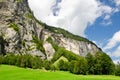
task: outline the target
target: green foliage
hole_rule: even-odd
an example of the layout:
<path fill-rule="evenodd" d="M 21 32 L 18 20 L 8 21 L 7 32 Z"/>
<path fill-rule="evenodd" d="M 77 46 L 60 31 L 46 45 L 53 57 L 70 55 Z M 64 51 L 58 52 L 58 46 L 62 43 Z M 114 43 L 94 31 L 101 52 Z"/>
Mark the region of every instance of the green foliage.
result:
<path fill-rule="evenodd" d="M 58 68 L 61 70 L 64 70 L 64 61 L 62 60 L 60 60 L 58 64 Z"/>
<path fill-rule="evenodd" d="M 94 74 L 94 70 L 95 58 L 93 56 L 93 54 L 92 56 L 89 52 L 86 56 L 86 59 L 88 63 L 88 67 L 87 65 L 88 69 L 87 67 L 88 71 L 88 74 Z"/>
<path fill-rule="evenodd" d="M 33 14 L 29 13 L 28 12 L 25 16 L 30 19 L 31 19 L 35 18 L 33 16 Z"/>
<path fill-rule="evenodd" d="M 101 52 L 97 52 L 99 53 L 96 53 L 95 58 L 95 70 L 96 68 L 95 73 L 98 74 L 113 74 L 114 72 L 114 67 L 115 67 L 111 59 L 107 54 Z"/>
<path fill-rule="evenodd" d="M 10 23 L 9 27 L 12 28 L 17 32 L 19 31 L 19 27 L 14 23 Z"/>
<path fill-rule="evenodd" d="M 32 68 L 31 60 L 32 61 L 31 59 L 34 58 L 32 56 L 28 54 L 25 54 L 21 56 L 21 62 L 20 66 L 26 68 L 26 67 L 31 68 Z"/>
<path fill-rule="evenodd" d="M 6 55 L 3 57 L 3 62 L 2 63 L 4 64 L 15 65 L 16 61 L 17 58 L 16 58 L 14 54 L 10 53 Z"/>
<path fill-rule="evenodd" d="M 43 67 L 43 61 L 44 60 L 40 59 L 40 57 L 34 56 L 32 56 L 28 54 L 22 54 L 24 55 L 21 54 L 15 55 L 11 53 L 9 54 L 8 54 L 4 56 L 0 56 L 0 63 L 4 64 L 15 65 L 20 67 L 27 68 L 40 69 Z"/>
<path fill-rule="evenodd" d="M 52 59 L 52 61 L 55 65 L 56 61 L 57 63 L 58 61 L 57 68 L 59 68 L 59 70 L 62 70 L 67 71 L 67 70 L 71 72 L 71 73 L 78 74 L 86 74 L 87 72 L 87 60 L 83 58 L 78 55 L 75 54 L 71 52 L 66 50 L 63 48 L 58 47 L 58 49 L 54 55 Z M 60 58 L 63 57 L 67 59 L 67 61 L 66 61 L 63 59 Z M 70 63 L 68 63 L 69 60 Z"/>
<path fill-rule="evenodd" d="M 26 68 L 26 67 L 36 69 L 41 69 L 43 65 L 43 61 L 39 58 L 41 57 L 33 56 L 32 56 L 28 54 L 23 54 L 25 55 L 17 55 L 17 59 L 18 57 L 16 64 L 18 66 Z"/>
<path fill-rule="evenodd" d="M 56 69 L 57 68 L 53 65 L 51 65 L 51 71 L 55 71 Z"/>
<path fill-rule="evenodd" d="M 67 61 L 75 60 L 79 60 L 80 56 L 79 56 L 75 54 L 70 51 L 66 50 L 63 48 L 61 48 L 59 47 L 58 51 L 55 53 L 52 59 L 52 62 L 54 62 L 60 58 L 62 56 L 63 56 L 69 60 Z"/>
<path fill-rule="evenodd" d="M 47 42 L 51 43 L 52 47 L 56 50 L 54 51 L 58 51 L 59 48 L 58 45 L 55 44 L 55 41 L 54 43 L 51 37 L 48 37 L 46 41 L 49 41 Z"/>
<path fill-rule="evenodd" d="M 50 70 L 51 68 L 51 62 L 47 60 L 46 59 L 43 63 L 43 65 L 46 70 Z"/>
<path fill-rule="evenodd" d="M 65 61 L 61 59 L 58 64 L 59 71 L 60 70 L 67 71 L 68 69 L 68 62 Z"/>
<path fill-rule="evenodd" d="M 25 48 L 25 42 L 26 41 L 22 40 L 22 44 Z"/>
<path fill-rule="evenodd" d="M 114 74 L 114 69 L 115 67 L 112 61 L 108 55 L 102 52 L 97 52 L 95 56 L 93 56 L 89 54 L 86 56 L 86 58 L 88 62 L 88 74 Z"/>
<path fill-rule="evenodd" d="M 86 57 L 86 58 L 81 57 L 74 54 L 75 55 L 71 55 L 71 52 L 70 54 L 65 51 L 65 53 L 63 48 L 61 48 L 61 49 L 63 53 L 61 54 L 58 53 L 59 55 L 53 57 L 58 57 L 54 59 L 56 59 L 60 56 L 64 57 L 64 58 L 68 60 L 60 59 L 62 57 L 58 58 L 61 60 L 59 60 L 57 65 L 59 70 L 68 71 L 72 72 L 70 73 L 79 74 L 105 74 L 103 75 L 108 74 L 106 75 L 113 74 L 114 72 L 114 65 L 112 61 L 109 57 L 109 56 L 104 53 L 99 52 L 94 56 L 93 56 L 89 54 Z M 4 56 L 0 56 L 0 63 L 5 64 L 13 65 L 17 65 L 17 66 L 26 68 L 41 69 L 43 67 L 47 70 L 54 70 L 57 68 L 50 62 L 52 61 L 42 60 L 38 57 L 36 56 L 32 56 L 28 54 L 20 55 L 8 54 Z M 116 75 L 119 75 L 120 73 L 120 66 L 118 65 L 116 69 Z M 73 57 L 70 57 L 71 56 Z M 53 66 L 55 67 L 52 67 Z"/>
<path fill-rule="evenodd" d="M 116 76 L 120 76 L 120 64 L 119 61 L 116 65 L 115 70 L 115 74 Z"/>
<path fill-rule="evenodd" d="M 72 73 L 76 74 L 80 74 L 80 69 L 79 65 L 80 65 L 78 61 L 75 61 L 74 66 L 72 72 Z"/>
<path fill-rule="evenodd" d="M 21 2 L 22 2 L 22 0 L 16 0 L 14 1 Z"/>
<path fill-rule="evenodd" d="M 67 71 L 58 71 L 52 72 L 54 71 L 48 71 L 40 69 L 33 69 L 25 68 L 27 69 L 23 68 L 20 68 L 15 66 L 1 65 L 0 66 L 0 80 L 120 80 L 120 77 L 112 75 L 76 75 L 72 74 Z"/>
<path fill-rule="evenodd" d="M 63 56 L 61 56 L 58 60 L 53 63 L 53 65 L 57 68 L 55 69 L 59 69 L 58 65 L 60 60 L 63 60 L 64 62 L 68 62 L 68 59 Z"/>
<path fill-rule="evenodd" d="M 45 52 L 45 50 L 43 46 L 43 42 L 41 40 L 34 36 L 32 36 L 33 40 L 33 41 L 36 45 L 36 48 L 41 51 L 46 55 Z"/>
<path fill-rule="evenodd" d="M 87 63 L 86 59 L 82 58 L 77 61 L 75 60 L 70 62 L 69 67 L 70 72 L 76 74 L 87 74 Z"/>
<path fill-rule="evenodd" d="M 86 74 L 87 70 L 87 61 L 83 58 L 78 55 L 77 55 L 70 51 L 66 50 L 63 48 L 59 47 L 53 42 L 51 37 L 50 36 L 47 40 L 48 42 L 52 44 L 55 48 L 53 48 L 57 51 L 56 52 L 53 57 L 52 60 L 52 61 L 55 65 L 56 67 L 56 63 L 58 63 L 57 66 L 58 69 L 59 67 L 59 70 L 64 70 L 64 71 L 68 70 L 73 73 L 78 74 Z M 68 61 L 66 61 L 60 58 L 63 57 L 68 60 Z M 74 59 L 74 63 L 72 63 L 73 61 Z M 67 62 L 69 61 L 70 63 Z"/>
<path fill-rule="evenodd" d="M 34 69 L 38 69 L 36 68 L 41 69 L 43 65 L 43 60 L 36 56 L 35 55 L 32 59 L 32 68 Z"/>
<path fill-rule="evenodd" d="M 72 60 L 69 64 L 69 69 L 68 69 L 71 73 L 75 72 L 73 71 L 74 69 L 74 65 L 75 67 L 76 60 Z"/>
<path fill-rule="evenodd" d="M 48 29 L 48 30 L 57 34 L 62 34 L 64 37 L 74 39 L 74 40 L 87 42 L 95 45 L 94 43 L 83 37 L 76 35 L 73 34 L 63 29 L 50 26 L 38 20 L 34 17 L 35 20 L 42 26 L 46 29 Z"/>
<path fill-rule="evenodd" d="M 3 60 L 3 56 L 1 54 L 0 56 L 0 64 L 2 64 Z"/>
<path fill-rule="evenodd" d="M 64 37 L 69 38 L 80 41 L 88 42 L 94 44 L 94 43 L 85 38 L 81 37 L 77 35 L 75 35 L 63 29 L 50 26 L 49 26 L 45 24 L 42 25 L 46 28 L 44 29 L 48 29 L 48 30 L 57 34 L 62 34 Z"/>
<path fill-rule="evenodd" d="M 22 55 L 16 55 L 17 60 L 16 58 L 16 64 L 15 65 L 20 67 L 21 65 Z"/>
<path fill-rule="evenodd" d="M 7 0 L 0 0 L 0 2 L 5 2 Z"/>

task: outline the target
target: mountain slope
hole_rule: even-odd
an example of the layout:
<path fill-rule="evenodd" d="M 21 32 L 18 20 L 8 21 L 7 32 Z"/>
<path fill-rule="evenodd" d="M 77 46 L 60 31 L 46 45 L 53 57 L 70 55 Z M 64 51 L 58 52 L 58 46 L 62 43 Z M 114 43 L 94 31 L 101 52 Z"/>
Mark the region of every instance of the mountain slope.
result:
<path fill-rule="evenodd" d="M 94 54 L 99 51 L 103 51 L 95 45 L 95 44 L 88 40 L 82 37 L 77 36 L 70 33 L 69 32 L 62 29 L 58 28 L 51 27 L 43 23 L 38 21 L 33 15 L 32 11 L 29 8 L 29 6 L 27 0 L 0 0 L 0 39 L 0 53 L 4 54 L 5 55 L 7 53 L 13 53 L 17 54 L 21 53 L 24 54 L 26 53 L 39 56 L 43 58 L 51 59 L 56 51 L 56 47 L 62 47 L 69 51 L 82 56 L 86 56 L 88 52 L 94 55 Z"/>

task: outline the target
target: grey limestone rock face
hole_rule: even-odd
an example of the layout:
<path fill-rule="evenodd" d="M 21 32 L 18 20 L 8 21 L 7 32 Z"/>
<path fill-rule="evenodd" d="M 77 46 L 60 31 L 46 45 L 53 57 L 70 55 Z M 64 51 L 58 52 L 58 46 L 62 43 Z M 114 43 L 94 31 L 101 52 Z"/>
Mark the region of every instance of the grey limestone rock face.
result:
<path fill-rule="evenodd" d="M 51 44 L 47 42 L 44 42 L 44 45 L 43 45 L 47 55 L 46 55 L 48 60 L 52 59 L 53 55 L 54 55 L 55 51 Z"/>
<path fill-rule="evenodd" d="M 0 36 L 2 36 L 6 42 L 8 42 L 9 45 L 7 46 L 5 45 L 6 54 L 7 53 L 29 53 L 33 55 L 34 55 L 42 56 L 44 59 L 45 55 L 39 50 L 37 50 L 34 42 L 31 41 L 33 40 L 32 36 L 37 36 L 35 37 L 39 38 L 40 32 L 42 29 L 41 24 L 40 26 L 32 16 L 32 14 L 29 8 L 27 0 L 7 0 L 3 2 L 0 2 L 0 20 L 1 18 L 0 23 Z"/>
<path fill-rule="evenodd" d="M 51 32 L 48 30 L 44 29 L 44 26 L 40 24 L 39 23 L 34 17 L 33 14 L 29 8 L 29 6 L 27 0 L 5 0 L 1 2 L 0 3 L 0 37 L 1 37 L 0 41 L 4 40 L 6 42 L 4 43 L 0 42 L 0 53 L 4 52 L 1 50 L 4 50 L 6 54 L 7 53 L 16 53 L 14 54 L 20 53 L 24 53 L 22 54 L 28 53 L 30 54 L 39 56 L 43 58 L 44 59 L 46 58 L 50 60 L 53 56 L 55 52 L 55 50 L 54 49 L 50 43 L 46 41 L 48 37 L 51 37 L 55 43 L 56 44 L 61 47 L 65 48 L 67 50 L 74 52 L 74 53 L 82 56 L 86 56 L 87 53 L 91 53 L 94 55 L 96 52 L 101 51 L 96 45 L 86 42 L 74 40 L 74 39 L 65 38 L 62 34 L 58 34 Z M 36 45 L 39 45 L 33 41 L 33 36 L 35 37 L 42 42 L 42 47 L 45 51 L 46 52 L 40 51 L 42 50 L 37 49 Z M 1 46 L 5 45 L 4 46 L 4 47 Z"/>
<path fill-rule="evenodd" d="M 51 37 L 53 41 L 54 42 L 59 46 L 65 48 L 67 50 L 79 55 L 84 57 L 89 53 L 91 53 L 93 55 L 97 52 L 101 51 L 100 47 L 99 49 L 95 44 L 88 43 L 90 42 L 79 41 L 72 39 L 63 37 L 63 35 L 61 34 L 56 34 L 51 32 L 47 30 L 43 30 L 45 31 L 42 31 L 42 33 L 43 37 L 42 35 L 44 42 L 47 38 Z"/>

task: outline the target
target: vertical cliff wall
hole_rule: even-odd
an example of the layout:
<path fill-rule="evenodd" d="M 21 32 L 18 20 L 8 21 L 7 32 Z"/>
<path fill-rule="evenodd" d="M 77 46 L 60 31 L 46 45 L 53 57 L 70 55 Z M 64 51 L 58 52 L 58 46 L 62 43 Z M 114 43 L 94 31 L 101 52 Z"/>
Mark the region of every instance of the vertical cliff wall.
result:
<path fill-rule="evenodd" d="M 83 56 L 86 56 L 87 53 L 90 53 L 94 55 L 96 52 L 101 51 L 95 44 L 93 44 L 90 42 L 76 40 L 68 37 L 62 36 L 64 35 L 60 33 L 58 34 L 53 32 L 48 29 L 45 29 L 45 25 L 34 18 L 33 14 L 29 8 L 29 6 L 27 0 L 0 0 L 0 53 L 4 54 L 7 53 L 11 53 L 20 54 L 18 53 L 26 54 L 26 53 L 39 56 L 43 58 L 51 59 L 55 52 L 54 48 L 53 48 L 52 44 L 47 41 L 47 38 L 51 37 L 54 43 L 60 47 L 62 47 L 66 49 L 67 50 L 71 51 L 76 54 Z"/>

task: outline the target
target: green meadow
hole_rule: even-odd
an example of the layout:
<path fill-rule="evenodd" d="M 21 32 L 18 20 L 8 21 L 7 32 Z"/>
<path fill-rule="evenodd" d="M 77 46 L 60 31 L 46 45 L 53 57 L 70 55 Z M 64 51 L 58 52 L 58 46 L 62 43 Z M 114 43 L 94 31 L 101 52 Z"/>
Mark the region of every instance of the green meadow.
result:
<path fill-rule="evenodd" d="M 0 65 L 0 80 L 120 80 L 120 77 L 112 75 L 78 75 L 72 74 L 68 72 L 60 71 L 55 71 L 55 72 L 43 70 L 36 69 L 22 68 L 17 67 L 13 66 L 5 65 Z"/>

